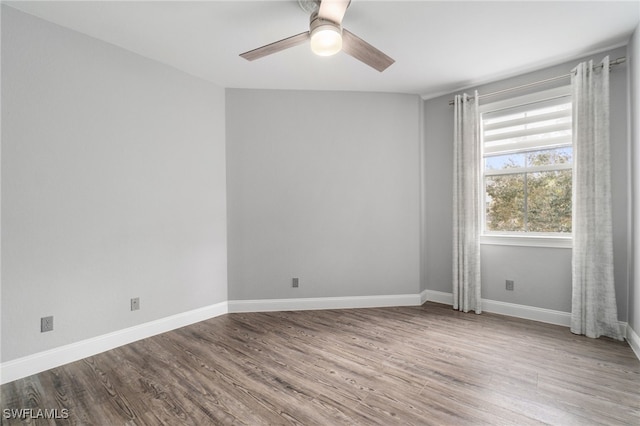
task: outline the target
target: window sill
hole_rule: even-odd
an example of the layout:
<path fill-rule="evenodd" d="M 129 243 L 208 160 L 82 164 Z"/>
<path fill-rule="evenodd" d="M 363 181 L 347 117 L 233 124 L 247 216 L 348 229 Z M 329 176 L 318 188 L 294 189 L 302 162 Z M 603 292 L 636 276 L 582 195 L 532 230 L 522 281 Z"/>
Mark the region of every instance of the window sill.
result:
<path fill-rule="evenodd" d="M 480 244 L 485 245 L 500 245 L 517 246 L 538 247 L 561 248 L 572 248 L 572 238 L 563 236 L 542 236 L 538 235 L 534 236 L 514 235 L 480 235 Z"/>

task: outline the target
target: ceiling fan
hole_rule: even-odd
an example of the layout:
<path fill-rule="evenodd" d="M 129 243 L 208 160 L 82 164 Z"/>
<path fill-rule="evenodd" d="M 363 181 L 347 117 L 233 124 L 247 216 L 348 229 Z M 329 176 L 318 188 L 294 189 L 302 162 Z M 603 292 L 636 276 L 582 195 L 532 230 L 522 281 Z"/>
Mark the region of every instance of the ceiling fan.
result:
<path fill-rule="evenodd" d="M 342 51 L 381 72 L 396 61 L 347 30 L 342 28 L 342 20 L 351 0 L 297 0 L 301 7 L 310 14 L 310 30 L 240 54 L 245 59 L 252 61 L 309 41 L 313 52 L 321 56 L 329 56 Z"/>

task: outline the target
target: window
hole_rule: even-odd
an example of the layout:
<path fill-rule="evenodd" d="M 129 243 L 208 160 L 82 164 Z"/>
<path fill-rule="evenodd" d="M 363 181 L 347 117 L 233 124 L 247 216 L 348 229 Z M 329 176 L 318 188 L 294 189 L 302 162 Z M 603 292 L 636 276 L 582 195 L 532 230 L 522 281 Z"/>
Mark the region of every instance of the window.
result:
<path fill-rule="evenodd" d="M 481 130 L 483 150 L 483 188 L 484 192 L 483 221 L 483 236 L 518 236 L 552 238 L 570 238 L 572 227 L 572 166 L 573 162 L 571 110 L 572 105 L 568 87 L 565 87 L 481 106 Z"/>

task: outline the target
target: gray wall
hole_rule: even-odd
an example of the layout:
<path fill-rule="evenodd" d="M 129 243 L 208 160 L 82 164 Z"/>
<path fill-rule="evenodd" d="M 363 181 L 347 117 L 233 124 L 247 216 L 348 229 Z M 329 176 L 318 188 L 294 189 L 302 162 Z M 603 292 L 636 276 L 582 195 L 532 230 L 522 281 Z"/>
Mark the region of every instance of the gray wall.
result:
<path fill-rule="evenodd" d="M 419 148 L 420 98 L 410 95 L 334 92 L 279 91 L 226 89 L 228 244 L 229 300 L 380 295 L 417 294 L 419 290 Z M 291 288 L 291 277 L 300 277 L 300 288 Z"/>
<path fill-rule="evenodd" d="M 453 125 L 453 113 L 448 101 L 454 96 L 452 94 L 424 101 L 424 148 L 425 174 L 423 183 L 427 220 L 425 231 L 425 246 L 426 266 L 421 288 L 451 293 L 452 271 L 451 230 L 452 224 L 452 186 L 451 165 L 453 161 L 452 133 Z M 483 245 L 481 249 L 482 255 L 482 298 L 568 312 L 571 308 L 571 249 Z M 615 67 L 611 74 L 611 125 L 613 201 L 615 279 L 619 318 L 626 321 L 628 304 L 628 247 L 630 230 L 628 224 L 628 179 L 629 175 L 628 156 L 629 141 L 627 133 L 627 65 Z M 580 60 L 576 60 L 568 63 L 478 87 L 479 94 L 488 93 L 568 73 Z M 608 53 L 612 59 L 627 55 L 625 47 L 588 57 L 598 61 Z M 505 279 L 515 280 L 515 291 L 506 291 L 504 285 Z M 520 91 L 509 94 L 513 96 L 527 93 Z M 536 89 L 553 87 L 547 84 Z M 466 92 L 471 93 L 477 88 L 470 88 Z M 568 79 L 560 84 L 569 84 Z M 501 97 L 492 97 L 492 102 Z"/>
<path fill-rule="evenodd" d="M 226 231 L 224 90 L 153 61 L 3 6 L 2 18 L 2 362 L 226 300 Z M 40 334 L 40 316 L 54 315 L 54 331 Z M 141 311 L 130 312 L 129 298 L 141 297 Z"/>
<path fill-rule="evenodd" d="M 630 268 L 629 309 L 629 317 L 628 321 L 636 334 L 640 335 L 640 268 L 640 214 L 640 25 L 635 31 L 628 46 L 627 54 L 629 63 L 630 89 L 630 129 L 633 178 L 632 183 L 633 189 L 632 193 L 633 205 L 632 213 L 633 233 L 633 246 Z"/>

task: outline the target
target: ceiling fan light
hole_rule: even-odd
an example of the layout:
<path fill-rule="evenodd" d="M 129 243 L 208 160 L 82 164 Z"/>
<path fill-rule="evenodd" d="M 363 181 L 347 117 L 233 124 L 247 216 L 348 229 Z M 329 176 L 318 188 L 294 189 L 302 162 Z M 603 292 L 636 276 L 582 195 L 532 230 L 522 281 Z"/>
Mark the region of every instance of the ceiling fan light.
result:
<path fill-rule="evenodd" d="M 314 28 L 311 34 L 311 42 L 310 42 L 312 51 L 317 55 L 322 56 L 330 56 L 339 52 L 342 48 L 342 35 L 339 27 L 329 24 L 321 25 Z"/>

